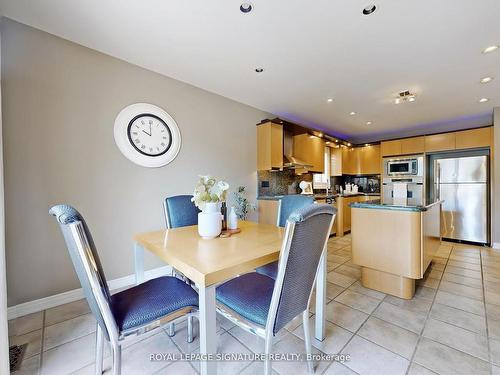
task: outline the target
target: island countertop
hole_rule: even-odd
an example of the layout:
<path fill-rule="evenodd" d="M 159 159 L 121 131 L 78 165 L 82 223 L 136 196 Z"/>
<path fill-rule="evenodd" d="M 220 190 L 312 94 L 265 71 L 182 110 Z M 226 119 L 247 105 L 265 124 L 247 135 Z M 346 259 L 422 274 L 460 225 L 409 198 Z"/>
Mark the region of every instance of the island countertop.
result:
<path fill-rule="evenodd" d="M 421 212 L 429 210 L 432 207 L 443 202 L 442 200 L 439 200 L 426 205 L 403 205 L 391 204 L 391 202 L 386 203 L 382 203 L 380 199 L 373 200 L 362 202 L 354 202 L 350 204 L 350 208 L 359 208 L 380 209 L 384 210 L 405 211 Z"/>

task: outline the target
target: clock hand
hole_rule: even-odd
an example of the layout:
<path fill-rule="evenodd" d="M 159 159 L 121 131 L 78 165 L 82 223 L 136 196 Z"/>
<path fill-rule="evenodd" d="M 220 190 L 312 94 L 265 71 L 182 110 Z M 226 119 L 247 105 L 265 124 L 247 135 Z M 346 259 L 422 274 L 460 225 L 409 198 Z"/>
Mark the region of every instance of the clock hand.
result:
<path fill-rule="evenodd" d="M 149 133 L 144 130 L 141 131 L 143 132 L 149 136 L 151 136 L 151 133 Z"/>

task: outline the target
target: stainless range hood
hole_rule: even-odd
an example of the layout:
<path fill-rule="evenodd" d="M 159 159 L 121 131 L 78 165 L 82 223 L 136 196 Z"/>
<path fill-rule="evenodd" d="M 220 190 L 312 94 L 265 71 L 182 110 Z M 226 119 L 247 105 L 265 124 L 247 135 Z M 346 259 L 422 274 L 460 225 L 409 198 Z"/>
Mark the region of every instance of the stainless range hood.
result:
<path fill-rule="evenodd" d="M 283 165 L 284 169 L 309 169 L 313 166 L 304 161 L 299 159 L 294 156 L 293 149 L 293 134 L 288 131 L 284 131 L 283 138 L 283 152 L 284 150 Z"/>

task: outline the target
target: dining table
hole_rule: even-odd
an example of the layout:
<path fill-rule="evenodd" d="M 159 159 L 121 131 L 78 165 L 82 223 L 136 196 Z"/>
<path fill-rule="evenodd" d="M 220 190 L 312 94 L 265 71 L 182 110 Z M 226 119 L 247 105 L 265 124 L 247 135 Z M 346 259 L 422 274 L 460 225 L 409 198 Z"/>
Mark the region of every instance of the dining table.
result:
<path fill-rule="evenodd" d="M 200 237 L 196 225 L 136 234 L 134 238 L 134 257 L 136 284 L 145 282 L 144 263 L 145 250 L 153 254 L 193 282 L 198 290 L 199 300 L 199 330 L 200 354 L 203 359 L 200 363 L 200 371 L 202 375 L 217 374 L 217 362 L 209 359 L 215 357 L 217 350 L 216 317 L 216 286 L 239 275 L 254 271 L 256 268 L 277 260 L 279 256 L 285 234 L 285 228 L 248 221 L 239 221 L 240 232 L 229 237 L 218 237 L 214 239 L 204 239 Z M 321 258 L 316 279 L 315 318 L 315 339 L 322 341 L 325 337 L 325 322 L 327 259 L 326 247 Z"/>

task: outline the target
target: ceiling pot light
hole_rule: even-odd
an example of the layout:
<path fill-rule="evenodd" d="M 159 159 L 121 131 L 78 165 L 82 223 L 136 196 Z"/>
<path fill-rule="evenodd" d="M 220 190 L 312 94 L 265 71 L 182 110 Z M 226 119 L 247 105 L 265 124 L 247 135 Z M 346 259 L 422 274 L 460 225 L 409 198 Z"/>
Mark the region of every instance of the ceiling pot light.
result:
<path fill-rule="evenodd" d="M 489 77 L 485 77 L 480 80 L 480 83 L 485 84 L 490 82 L 495 78 L 491 77 L 487 76 Z"/>
<path fill-rule="evenodd" d="M 372 122 L 371 121 L 367 121 L 366 124 L 367 125 L 372 125 Z"/>
<path fill-rule="evenodd" d="M 246 14 L 250 13 L 253 9 L 253 5 L 250 3 L 242 3 L 240 6 L 240 11 L 245 14 Z"/>
<path fill-rule="evenodd" d="M 255 71 L 257 73 L 261 73 L 265 70 L 262 68 L 256 68 Z"/>
<path fill-rule="evenodd" d="M 353 112 L 350 112 L 351 117 L 352 116 L 356 115 L 356 112 L 352 111 Z"/>
<path fill-rule="evenodd" d="M 327 102 L 329 102 L 329 103 L 333 101 L 333 98 L 329 98 L 328 97 Z"/>
<path fill-rule="evenodd" d="M 362 14 L 363 12 L 363 15 L 369 15 L 375 12 L 377 8 L 375 4 L 370 4 L 363 8 Z"/>
<path fill-rule="evenodd" d="M 483 54 L 490 53 L 498 49 L 499 46 L 497 45 L 491 45 L 493 46 L 489 46 L 482 51 Z"/>
<path fill-rule="evenodd" d="M 487 98 L 482 98 L 478 101 L 481 103 L 484 103 L 489 101 L 489 99 Z"/>
<path fill-rule="evenodd" d="M 394 100 L 394 103 L 397 104 L 403 103 L 409 101 L 407 102 L 412 102 L 416 101 L 416 95 L 408 90 L 402 90 Z"/>

